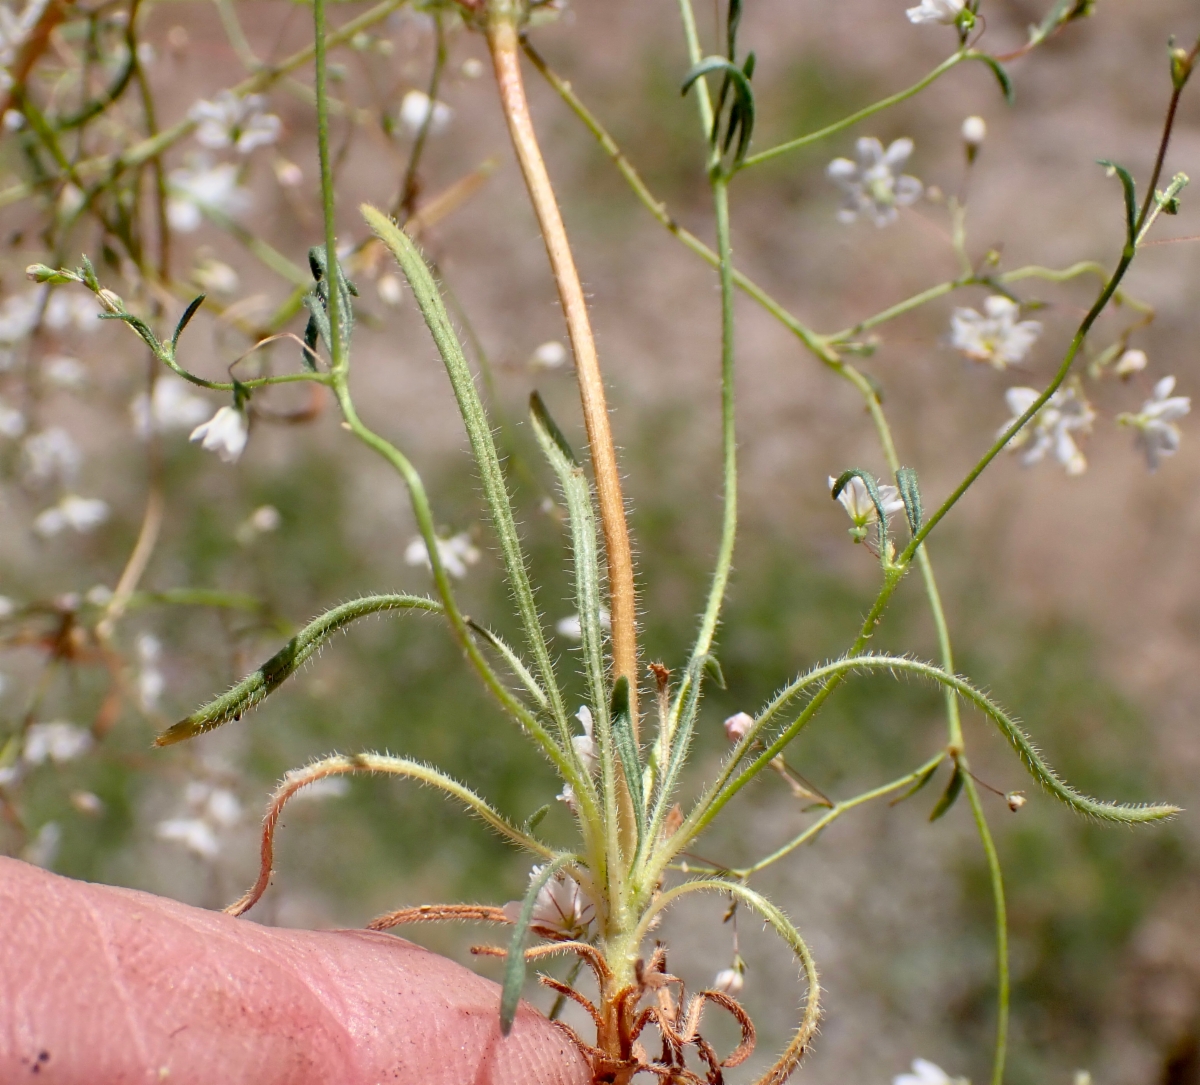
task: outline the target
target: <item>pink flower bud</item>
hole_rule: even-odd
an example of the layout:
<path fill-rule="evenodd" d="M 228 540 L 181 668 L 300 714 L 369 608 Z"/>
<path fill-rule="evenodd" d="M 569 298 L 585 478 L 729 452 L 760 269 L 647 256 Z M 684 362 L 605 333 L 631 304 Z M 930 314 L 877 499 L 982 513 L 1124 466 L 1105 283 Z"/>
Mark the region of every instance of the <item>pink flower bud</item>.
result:
<path fill-rule="evenodd" d="M 724 729 L 729 740 L 732 744 L 741 741 L 752 726 L 754 721 L 750 715 L 744 712 L 740 712 L 724 720 Z"/>

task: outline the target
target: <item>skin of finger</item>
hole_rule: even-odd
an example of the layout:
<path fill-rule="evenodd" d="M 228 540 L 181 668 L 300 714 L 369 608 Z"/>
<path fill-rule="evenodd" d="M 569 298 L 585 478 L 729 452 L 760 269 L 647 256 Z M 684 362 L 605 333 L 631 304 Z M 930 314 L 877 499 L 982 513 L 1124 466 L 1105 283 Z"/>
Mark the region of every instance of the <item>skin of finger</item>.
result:
<path fill-rule="evenodd" d="M 499 1034 L 497 985 L 444 958 L 391 935 L 366 931 L 313 932 L 269 928 L 133 890 L 73 881 L 0 856 L 0 1082 L 33 1081 L 63 1085 L 128 1085 L 167 1081 L 172 1085 L 573 1085 L 590 1085 L 591 1075 L 578 1051 L 564 1033 L 523 1003 L 510 1036 Z"/>

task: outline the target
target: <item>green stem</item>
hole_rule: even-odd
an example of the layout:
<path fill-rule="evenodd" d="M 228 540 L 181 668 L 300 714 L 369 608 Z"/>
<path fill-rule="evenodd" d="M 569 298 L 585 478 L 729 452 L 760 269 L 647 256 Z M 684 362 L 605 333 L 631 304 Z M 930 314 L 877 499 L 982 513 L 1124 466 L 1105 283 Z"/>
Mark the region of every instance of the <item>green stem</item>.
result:
<path fill-rule="evenodd" d="M 341 294 L 335 232 L 335 203 L 329 142 L 326 48 L 326 0 L 313 0 L 315 85 L 318 145 L 327 275 L 326 306 L 330 327 L 332 372 L 343 374 L 348 366 L 348 357 L 341 331 Z"/>
<path fill-rule="evenodd" d="M 992 892 L 996 926 L 997 976 L 998 1003 L 995 1048 L 991 1085 L 1002 1085 L 1006 1060 L 1010 1011 L 1010 982 L 1007 917 L 1004 883 L 998 855 L 985 815 L 975 783 L 968 770 L 964 759 L 960 759 L 964 782 L 973 815 L 986 858 Z"/>
<path fill-rule="evenodd" d="M 740 168 L 744 169 L 773 159 L 791 151 L 807 146 L 855 125 L 861 121 L 908 99 L 920 92 L 962 61 L 968 57 L 965 49 L 952 55 L 915 84 L 908 88 L 881 100 L 819 130 L 747 157 Z"/>

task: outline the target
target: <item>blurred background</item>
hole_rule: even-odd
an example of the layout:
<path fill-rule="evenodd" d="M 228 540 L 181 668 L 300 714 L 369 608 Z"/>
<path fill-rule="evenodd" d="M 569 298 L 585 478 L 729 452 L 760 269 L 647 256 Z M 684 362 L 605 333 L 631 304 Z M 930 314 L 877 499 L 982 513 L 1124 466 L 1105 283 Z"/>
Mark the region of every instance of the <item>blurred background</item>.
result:
<path fill-rule="evenodd" d="M 129 407 L 147 383 L 146 353 L 126 328 L 50 322 L 8 342 L 0 393 L 32 435 L 61 426 L 81 450 L 70 486 L 109 505 L 108 520 L 87 533 L 31 527 L 56 496 L 18 432 L 2 439 L 0 591 L 7 599 L 0 699 L 0 847 L 74 876 L 136 887 L 216 908 L 239 894 L 257 869 L 257 812 L 280 774 L 322 754 L 375 748 L 430 761 L 471 784 L 518 823 L 549 802 L 548 834 L 568 829 L 552 773 L 496 712 L 436 620 L 391 616 L 356 624 L 257 712 L 185 747 L 151 752 L 152 735 L 256 666 L 307 618 L 360 593 L 429 590 L 428 571 L 405 560 L 415 528 L 401 481 L 342 432 L 331 403 L 285 392 L 259 397 L 248 451 L 232 466 L 186 441 L 186 426 L 142 440 Z M 1200 458 L 1186 420 L 1182 450 L 1152 475 L 1115 416 L 1136 409 L 1165 374 L 1194 394 L 1200 246 L 1183 243 L 1147 247 L 1125 285 L 1157 314 L 1129 343 L 1149 356 L 1145 373 L 1087 385 L 1097 416 L 1082 476 L 1001 457 L 930 541 L 961 669 L 1018 715 L 1068 781 L 1103 798 L 1198 805 Z M 1115 262 L 1124 236 L 1119 187 L 1095 162 L 1110 157 L 1148 178 L 1170 89 L 1164 45 L 1200 32 L 1188 0 L 1105 3 L 1011 67 L 1017 103 L 1006 107 L 985 65 L 961 65 L 921 96 L 827 141 L 746 172 L 732 189 L 736 263 L 810 327 L 832 332 L 958 273 L 944 202 L 926 198 L 886 228 L 837 222 L 838 193 L 823 171 L 861 135 L 915 140 L 907 171 L 966 202 L 969 253 L 997 251 L 1002 267 Z M 1195 816 L 1132 831 L 1083 822 L 1040 794 L 984 719 L 967 715 L 968 750 L 981 780 L 1030 795 L 1019 814 L 986 794 L 1008 885 L 1014 993 L 1010 1083 L 1067 1082 L 1083 1068 L 1099 1083 L 1200 1084 L 1200 843 Z M 715 274 L 652 221 L 587 132 L 530 69 L 531 100 L 590 297 L 623 460 L 642 591 L 644 658 L 677 667 L 685 660 L 716 547 L 719 509 L 719 301 Z M 936 786 L 900 806 L 866 806 L 756 880 L 808 937 L 821 967 L 828 1015 L 798 1081 L 885 1082 L 919 1056 L 978 1082 L 988 1079 L 995 1006 L 991 890 L 966 803 L 930 825 Z M 829 497 L 826 478 L 854 465 L 887 474 L 860 397 L 745 297 L 738 305 L 743 524 L 719 655 L 728 686 L 706 696 L 696 780 L 723 755 L 725 716 L 758 708 L 786 678 L 848 647 L 876 590 L 878 568 Z M 535 388 L 579 447 L 582 435 L 557 302 L 475 34 L 448 24 L 440 113 L 418 165 L 415 208 L 440 207 L 420 236 L 441 271 L 494 409 L 549 622 L 571 615 L 561 523 L 545 509 L 552 485 L 522 418 Z M 268 92 L 279 138 L 236 161 L 240 203 L 173 235 L 166 273 L 151 289 L 98 226 L 51 231 L 70 194 L 43 184 L 29 200 L 4 200 L 0 305 L 25 294 L 25 264 L 91 255 L 106 286 L 161 303 L 172 320 L 200 287 L 211 300 L 183 338 L 183 363 L 217 380 L 306 276 L 305 250 L 320 240 L 310 76 L 303 69 Z M 523 892 L 529 864 L 433 794 L 393 780 L 358 780 L 287 810 L 273 887 L 253 917 L 286 926 L 360 926 L 382 911 L 436 900 L 504 902 Z M 952 308 L 982 305 L 985 290 L 965 289 L 884 326 L 864 368 L 881 387 L 903 461 L 919 470 L 928 507 L 950 491 L 1008 417 L 1004 390 L 1047 381 L 1096 289 L 1089 278 L 1063 285 L 1027 280 L 1017 290 L 1045 331 L 1015 373 L 967 362 L 946 343 Z M 711 211 L 694 105 L 677 93 L 687 62 L 670 0 L 575 0 L 561 19 L 533 31 L 538 48 L 597 114 L 678 221 L 710 240 Z M 363 418 L 414 457 L 446 536 L 465 533 L 481 554 L 460 584 L 465 610 L 502 631 L 515 629 L 450 391 L 418 312 L 390 270 L 368 253 L 351 267 L 361 293 L 352 382 Z M 810 131 L 917 80 L 955 48 L 952 29 L 909 25 L 903 0 L 747 0 L 741 42 L 758 53 L 756 149 Z M 339 240 L 364 240 L 357 204 L 396 202 L 413 143 L 404 95 L 427 88 L 436 45 L 432 17 L 401 8 L 335 53 Z M 309 40 L 307 7 L 275 0 L 228 4 L 145 2 L 139 17 L 142 63 L 161 127 Z M 844 798 L 920 764 L 945 742 L 941 699 L 927 688 L 855 678 L 792 748 L 788 761 L 825 793 Z M 703 859 L 742 864 L 795 835 L 811 817 L 774 775 L 743 794 L 700 846 Z M 777 944 L 744 919 L 738 932 L 760 1052 L 736 1080 L 750 1080 L 793 1028 L 800 989 Z M 700 985 L 731 962 L 734 940 L 718 900 L 683 909 L 666 924 L 674 970 Z M 162 532 L 132 604 L 105 646 L 91 632 L 131 553 L 142 521 L 151 477 L 166 498 Z M 874 646 L 934 658 L 936 644 L 918 581 L 909 579 L 893 604 Z M 984 0 L 987 50 L 1018 50 L 1051 0 Z M 36 722 L 72 722 L 95 737 L 87 756 L 30 758 L 18 738 Z M 1199 168 L 1200 95 L 1185 96 L 1166 174 Z M 38 178 L 27 127 L 7 122 L 0 153 L 5 187 Z M 970 113 L 985 117 L 989 135 L 967 180 L 959 126 Z M 107 112 L 91 154 L 127 137 L 137 105 Z M 436 931 L 419 938 L 462 959 L 480 931 Z M 76 34 L 47 56 L 42 91 L 58 94 L 54 66 L 89 47 Z M 1200 234 L 1187 191 L 1181 213 L 1156 227 L 1156 239 Z M 165 151 L 164 170 L 203 170 L 191 137 Z M 121 33 L 121 4 L 96 8 L 97 41 Z M 294 367 L 299 348 L 284 341 L 250 363 Z M 1133 320 L 1125 307 L 1100 323 L 1097 351 Z M 697 0 L 706 42 L 723 15 Z M 333 8 L 338 23 L 367 9 L 349 2 Z"/>

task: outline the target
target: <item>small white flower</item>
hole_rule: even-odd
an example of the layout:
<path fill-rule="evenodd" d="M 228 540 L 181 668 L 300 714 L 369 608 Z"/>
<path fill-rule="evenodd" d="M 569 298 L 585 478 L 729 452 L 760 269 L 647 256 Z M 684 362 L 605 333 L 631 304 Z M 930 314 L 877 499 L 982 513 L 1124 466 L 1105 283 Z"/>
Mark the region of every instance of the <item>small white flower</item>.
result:
<path fill-rule="evenodd" d="M 24 115 L 19 111 L 15 109 L 9 109 L 4 111 L 0 121 L 5 130 L 13 132 L 18 131 L 24 126 L 25 122 Z"/>
<path fill-rule="evenodd" d="M 76 330 L 86 332 L 94 331 L 98 326 L 101 307 L 94 295 L 77 290 L 59 289 L 51 294 L 46 304 L 43 321 L 47 327 L 56 331 Z"/>
<path fill-rule="evenodd" d="M 111 601 L 114 595 L 113 591 L 107 585 L 101 584 L 97 584 L 90 588 L 85 595 L 85 600 L 90 604 L 97 607 L 106 607 Z"/>
<path fill-rule="evenodd" d="M 59 721 L 55 722 L 32 724 L 25 733 L 22 755 L 25 762 L 31 765 L 41 765 L 48 760 L 56 764 L 61 764 L 75 759 L 88 751 L 92 745 L 92 735 L 88 730 L 72 723 Z"/>
<path fill-rule="evenodd" d="M 965 1080 L 952 1078 L 937 1065 L 924 1059 L 916 1058 L 912 1064 L 912 1072 L 898 1075 L 893 1078 L 893 1085 L 966 1085 Z"/>
<path fill-rule="evenodd" d="M 582 640 L 582 628 L 580 616 L 575 613 L 559 620 L 555 626 L 557 634 L 565 639 L 577 641 Z M 602 606 L 599 609 L 599 622 L 601 629 L 607 631 L 611 631 L 611 616 L 608 609 Z"/>
<path fill-rule="evenodd" d="M 483 62 L 477 58 L 472 57 L 464 60 L 460 69 L 464 78 L 471 79 L 477 79 L 483 74 L 484 68 Z"/>
<path fill-rule="evenodd" d="M 1177 453 L 1181 438 L 1180 430 L 1174 423 L 1191 412 L 1190 397 L 1171 395 L 1175 387 L 1175 376 L 1167 376 L 1158 381 L 1154 387 L 1152 396 L 1143 405 L 1139 414 L 1121 414 L 1118 419 L 1119 424 L 1133 427 L 1136 431 L 1135 440 L 1146 456 L 1148 470 L 1156 471 L 1162 458 Z"/>
<path fill-rule="evenodd" d="M 907 9 L 906 13 L 910 21 L 914 24 L 928 24 L 932 23 L 948 25 L 954 25 L 965 6 L 965 0 L 922 0 L 918 6 Z"/>
<path fill-rule="evenodd" d="M 282 523 L 281 513 L 272 505 L 263 505 L 254 510 L 248 521 L 256 532 L 263 533 L 268 533 L 276 531 Z"/>
<path fill-rule="evenodd" d="M 239 459 L 246 446 L 248 438 L 248 429 L 245 415 L 242 411 L 230 406 L 225 406 L 220 408 L 212 418 L 195 428 L 188 439 L 193 442 L 200 441 L 204 449 L 215 452 L 224 463 L 234 463 Z"/>
<path fill-rule="evenodd" d="M 42 824 L 33 840 L 22 850 L 22 858 L 30 864 L 48 869 L 52 866 L 58 854 L 62 835 L 60 825 L 53 820 Z"/>
<path fill-rule="evenodd" d="M 87 368 L 83 363 L 74 357 L 59 355 L 47 359 L 44 364 L 44 375 L 48 383 L 66 390 L 77 390 L 83 387 L 87 381 Z"/>
<path fill-rule="evenodd" d="M 240 278 L 233 267 L 212 257 L 205 257 L 198 262 L 191 274 L 192 280 L 207 293 L 232 295 L 238 291 L 240 284 Z"/>
<path fill-rule="evenodd" d="M 415 89 L 409 91 L 402 100 L 399 115 L 400 123 L 409 136 L 415 138 L 429 119 L 429 135 L 438 135 L 446 129 L 453 115 L 453 109 L 448 105 L 439 101 L 433 101 L 423 92 Z"/>
<path fill-rule="evenodd" d="M 42 511 L 33 521 L 33 531 L 45 538 L 53 537 L 69 529 L 81 534 L 89 533 L 108 519 L 111 510 L 106 502 L 96 498 L 85 498 L 69 493 L 61 499 L 58 504 Z"/>
<path fill-rule="evenodd" d="M 1023 449 L 1022 463 L 1027 467 L 1041 461 L 1050 451 L 1069 475 L 1076 476 L 1086 471 L 1087 463 L 1072 434 L 1089 433 L 1095 417 L 1095 411 L 1075 386 L 1065 386 L 1060 388 L 1008 445 L 1014 450 Z M 997 433 L 1002 433 L 1032 406 L 1040 394 L 1034 388 L 1014 387 L 1006 392 L 1006 401 L 1013 418 Z"/>
<path fill-rule="evenodd" d="M 303 183 L 304 173 L 297 164 L 286 159 L 277 158 L 274 164 L 274 170 L 278 183 L 284 188 L 294 188 Z"/>
<path fill-rule="evenodd" d="M 594 772 L 599 763 L 599 757 L 594 737 L 594 721 L 589 707 L 585 705 L 580 707 L 576 715 L 584 730 L 584 735 L 572 737 L 572 745 L 583 763 L 586 770 L 589 774 Z"/>
<path fill-rule="evenodd" d="M 280 134 L 281 124 L 278 115 L 262 112 L 267 100 L 261 95 L 249 95 L 239 98 L 228 90 L 223 90 L 212 100 L 198 100 L 189 111 L 189 119 L 197 123 L 195 137 L 205 148 L 218 149 L 233 146 L 242 154 L 248 154 L 256 148 L 274 143 Z"/>
<path fill-rule="evenodd" d="M 400 305 L 404 297 L 403 285 L 399 277 L 390 273 L 385 273 L 378 278 L 376 285 L 376 289 L 381 301 L 390 306 L 394 307 Z"/>
<path fill-rule="evenodd" d="M 989 363 L 997 370 L 1022 361 L 1040 334 L 1043 325 L 1036 321 L 1018 321 L 1020 310 L 1017 303 L 999 294 L 987 298 L 984 304 L 985 316 L 970 308 L 956 308 L 951 319 L 951 345 L 972 360 Z"/>
<path fill-rule="evenodd" d="M 0 620 L 6 620 L 11 617 L 16 611 L 16 605 L 13 600 L 5 596 L 0 596 Z"/>
<path fill-rule="evenodd" d="M 0 305 L 0 343 L 11 346 L 25 338 L 36 326 L 41 306 L 42 289 L 33 289 L 9 296 Z"/>
<path fill-rule="evenodd" d="M 75 790 L 69 796 L 70 804 L 79 812 L 89 817 L 97 817 L 104 813 L 106 807 L 102 799 L 93 792 L 81 790 Z"/>
<path fill-rule="evenodd" d="M 75 479 L 82 462 L 82 452 L 68 433 L 60 427 L 50 427 L 26 438 L 22 446 L 22 473 L 26 482 L 33 485 L 45 485 L 55 481 L 69 483 Z"/>
<path fill-rule="evenodd" d="M 130 408 L 134 430 L 139 439 L 148 439 L 152 432 L 165 433 L 177 430 L 192 429 L 208 417 L 210 409 L 208 401 L 192 391 L 192 385 L 184 379 L 173 374 L 164 374 L 156 379 L 151 394 L 141 393 L 132 402 Z"/>
<path fill-rule="evenodd" d="M 168 178 L 169 197 L 167 209 L 168 221 L 173 228 L 181 232 L 193 232 L 202 225 L 204 209 L 210 210 L 227 217 L 234 217 L 248 210 L 251 203 L 250 193 L 238 183 L 238 167 L 232 163 L 223 163 L 210 167 L 201 157 L 191 166 L 172 170 Z"/>
<path fill-rule="evenodd" d="M 10 407 L 0 400 L 0 436 L 12 439 L 19 438 L 25 432 L 26 422 L 24 415 L 20 410 Z"/>
<path fill-rule="evenodd" d="M 557 340 L 551 340 L 541 344 L 535 349 L 530 360 L 530 367 L 536 370 L 554 370 L 563 367 L 568 360 L 568 352 L 564 344 Z"/>
<path fill-rule="evenodd" d="M 868 214 L 880 228 L 896 219 L 898 207 L 911 205 L 923 194 L 923 185 L 916 177 L 898 174 L 914 150 L 913 140 L 906 138 L 894 140 L 885 151 L 880 141 L 873 137 L 862 137 L 856 143 L 857 162 L 844 158 L 834 159 L 827 168 L 827 177 L 843 191 L 843 203 L 837 214 L 839 221 L 850 224 L 861 214 Z"/>
<path fill-rule="evenodd" d="M 224 788 L 213 788 L 204 807 L 205 816 L 217 827 L 225 829 L 232 828 L 240 821 L 243 811 L 242 805 L 236 796 L 231 790 Z"/>
<path fill-rule="evenodd" d="M 717 973 L 713 981 L 713 989 L 734 997 L 740 994 L 744 988 L 744 970 L 736 967 L 730 967 Z"/>
<path fill-rule="evenodd" d="M 585 937 L 593 919 L 593 909 L 576 880 L 566 873 L 559 872 L 545 884 L 536 897 L 532 917 L 531 925 L 537 932 L 550 937 L 563 938 L 580 938 Z M 510 920 L 515 922 L 519 915 L 521 907 L 520 902 L 511 902 L 503 908 Z M 536 879 L 545 867 L 535 866 L 531 869 L 530 882 Z"/>
<path fill-rule="evenodd" d="M 161 642 L 151 634 L 144 633 L 139 636 L 136 643 L 136 652 L 141 665 L 137 678 L 138 699 L 144 711 L 153 712 L 157 710 L 159 700 L 165 688 L 165 679 L 157 665 L 161 656 Z"/>
<path fill-rule="evenodd" d="M 1114 368 L 1115 374 L 1124 379 L 1144 370 L 1148 364 L 1148 358 L 1145 352 L 1139 349 L 1131 349 L 1124 352 L 1118 360 Z"/>
<path fill-rule="evenodd" d="M 987 133 L 986 121 L 979 115 L 971 115 L 964 120 L 961 129 L 961 138 L 968 148 L 977 150 L 985 141 Z"/>
<path fill-rule="evenodd" d="M 853 476 L 842 489 L 837 499 L 847 512 L 857 529 L 872 523 L 878 519 L 878 511 L 863 480 L 857 476 Z M 896 487 L 888 484 L 879 484 L 877 488 L 884 513 L 887 518 L 904 509 L 904 504 Z M 828 482 L 831 494 L 838 480 L 830 475 Z"/>
<path fill-rule="evenodd" d="M 472 543 L 469 533 L 463 532 L 446 539 L 437 538 L 436 542 L 438 553 L 441 563 L 449 575 L 458 579 L 466 578 L 469 567 L 477 564 L 482 555 L 479 549 Z M 417 536 L 410 541 L 405 552 L 405 562 L 413 567 L 423 565 L 427 568 L 432 568 L 427 547 L 422 537 Z"/>
<path fill-rule="evenodd" d="M 741 741 L 754 724 L 754 718 L 745 712 L 739 712 L 725 719 L 723 726 L 728 739 L 732 744 Z"/>
<path fill-rule="evenodd" d="M 172 818 L 159 822 L 156 828 L 156 834 L 159 839 L 182 845 L 201 859 L 214 860 L 220 852 L 220 844 L 212 827 L 205 821 L 199 818 Z"/>

